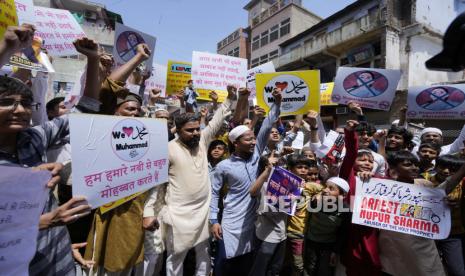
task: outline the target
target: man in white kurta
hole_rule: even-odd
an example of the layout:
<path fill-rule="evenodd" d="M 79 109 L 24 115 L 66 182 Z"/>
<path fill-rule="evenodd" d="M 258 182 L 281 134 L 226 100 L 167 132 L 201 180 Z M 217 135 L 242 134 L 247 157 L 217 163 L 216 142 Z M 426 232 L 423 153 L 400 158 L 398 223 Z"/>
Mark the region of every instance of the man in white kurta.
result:
<path fill-rule="evenodd" d="M 168 255 L 167 262 L 167 275 L 182 275 L 184 258 L 191 248 L 195 248 L 196 254 L 196 275 L 208 275 L 210 271 L 210 259 L 208 251 L 209 227 L 208 223 L 211 188 L 208 166 L 207 153 L 208 146 L 222 125 L 224 119 L 231 111 L 233 93 L 229 93 L 228 98 L 218 109 L 206 128 L 201 131 L 198 146 L 192 147 L 182 134 L 181 130 L 177 124 L 179 137 L 168 144 L 169 154 L 169 181 L 165 197 L 166 205 L 161 209 L 159 217 L 165 227 L 166 247 Z M 191 131 L 196 132 L 200 130 L 196 129 Z M 191 121 L 192 125 L 197 124 Z"/>

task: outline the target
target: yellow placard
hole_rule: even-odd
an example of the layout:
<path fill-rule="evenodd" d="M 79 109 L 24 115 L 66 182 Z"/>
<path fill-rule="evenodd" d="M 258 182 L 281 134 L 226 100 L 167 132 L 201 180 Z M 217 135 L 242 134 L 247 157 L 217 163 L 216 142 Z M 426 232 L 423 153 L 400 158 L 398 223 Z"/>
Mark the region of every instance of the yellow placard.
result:
<path fill-rule="evenodd" d="M 306 114 L 309 110 L 320 111 L 320 76 L 318 70 L 309 70 L 305 71 L 296 71 L 269 73 L 256 74 L 256 90 L 257 104 L 263 108 L 268 112 L 274 100 L 272 92 L 274 88 L 281 88 L 283 97 L 281 107 L 281 116 L 295 115 L 302 114 Z"/>
<path fill-rule="evenodd" d="M 338 105 L 338 104 L 331 101 L 331 97 L 334 86 L 334 82 L 329 82 L 331 83 L 322 83 L 320 87 L 320 105 L 323 106 L 334 106 Z"/>
<path fill-rule="evenodd" d="M 14 0 L 1 0 L 0 3 L 0 38 L 2 38 L 8 26 L 17 26 L 18 24 L 18 19 Z"/>
<path fill-rule="evenodd" d="M 139 195 L 143 193 L 141 192 L 134 194 L 120 199 L 110 203 L 104 205 L 100 207 L 100 211 L 102 215 L 103 214 L 125 203 L 133 199 Z"/>
<path fill-rule="evenodd" d="M 192 64 L 188 62 L 181 62 L 177 61 L 169 60 L 167 66 L 167 74 L 166 91 L 166 95 L 173 95 L 178 93 L 178 91 L 183 90 L 187 86 L 187 82 L 191 79 L 191 72 Z"/>
<path fill-rule="evenodd" d="M 211 99 L 209 97 L 211 90 L 203 89 L 196 89 L 196 90 L 199 95 L 200 96 L 196 99 L 199 100 L 211 101 Z M 222 91 L 215 90 L 218 96 L 218 102 L 223 102 L 227 97 L 227 91 L 225 90 L 220 90 Z"/>

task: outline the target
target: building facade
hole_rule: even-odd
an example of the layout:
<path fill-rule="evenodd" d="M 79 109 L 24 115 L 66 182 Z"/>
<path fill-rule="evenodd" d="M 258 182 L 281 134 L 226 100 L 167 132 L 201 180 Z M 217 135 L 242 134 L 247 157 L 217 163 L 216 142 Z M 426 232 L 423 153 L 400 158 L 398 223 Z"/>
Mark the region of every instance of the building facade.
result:
<path fill-rule="evenodd" d="M 449 24 L 463 8 L 461 1 L 451 0 L 440 1 L 414 0 L 359 0 L 325 19 L 308 29 L 280 44 L 280 52 L 279 57 L 273 60 L 278 71 L 313 69 L 319 69 L 322 83 L 333 81 L 336 75 L 337 68 L 341 66 L 352 67 L 364 67 L 394 69 L 400 69 L 402 73 L 395 99 L 390 112 L 368 111 L 369 120 L 380 126 L 387 126 L 398 117 L 398 110 L 406 103 L 407 87 L 426 85 L 463 79 L 463 72 L 456 73 L 433 71 L 426 69 L 424 62 L 442 49 L 442 36 Z M 343 124 L 349 117 L 346 110 L 335 107 L 322 107 L 321 111 L 327 122 L 336 125 Z M 439 121 L 428 121 L 428 125 L 437 125 Z M 338 115 L 339 121 L 335 118 L 336 113 L 343 113 Z M 451 121 L 450 128 L 454 128 Z"/>
<path fill-rule="evenodd" d="M 275 1 L 253 0 L 244 7 L 248 12 L 250 30 L 251 48 L 250 67 L 254 67 L 261 64 L 265 63 L 278 57 L 279 51 L 279 44 L 291 38 L 321 21 L 321 18 L 302 7 L 302 0 L 281 0 Z"/>
<path fill-rule="evenodd" d="M 227 37 L 225 38 L 217 44 L 217 53 L 219 54 L 231 56 L 238 57 L 250 60 L 250 49 L 249 28 L 239 28 Z"/>

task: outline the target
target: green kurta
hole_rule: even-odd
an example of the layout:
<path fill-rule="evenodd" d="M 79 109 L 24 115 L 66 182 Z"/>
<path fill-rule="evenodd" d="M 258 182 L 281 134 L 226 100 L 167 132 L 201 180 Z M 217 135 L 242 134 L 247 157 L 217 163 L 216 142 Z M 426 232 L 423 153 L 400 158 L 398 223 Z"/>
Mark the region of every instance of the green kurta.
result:
<path fill-rule="evenodd" d="M 143 193 L 134 199 L 103 214 L 99 210 L 95 213 L 92 227 L 87 240 L 86 252 L 84 258 L 88 260 L 95 260 L 94 268 L 103 267 L 108 271 L 115 272 L 126 270 L 143 261 L 144 251 L 143 245 L 144 243 L 144 230 L 142 225 L 144 204 L 147 193 Z"/>

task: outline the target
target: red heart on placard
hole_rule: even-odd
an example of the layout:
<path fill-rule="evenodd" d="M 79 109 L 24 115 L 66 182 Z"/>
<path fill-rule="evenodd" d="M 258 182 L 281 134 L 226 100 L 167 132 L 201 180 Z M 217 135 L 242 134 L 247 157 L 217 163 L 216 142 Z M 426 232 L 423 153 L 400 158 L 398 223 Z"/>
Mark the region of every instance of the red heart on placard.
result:
<path fill-rule="evenodd" d="M 131 127 L 123 127 L 122 131 L 129 137 L 130 137 L 133 132 L 133 128 Z"/>
<path fill-rule="evenodd" d="M 284 90 L 288 85 L 288 83 L 286 82 L 276 82 L 275 85 L 276 87 L 281 89 L 281 91 L 285 91 Z"/>

